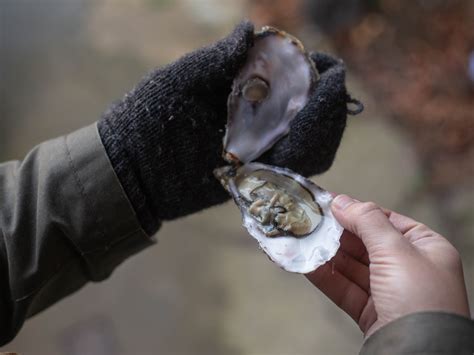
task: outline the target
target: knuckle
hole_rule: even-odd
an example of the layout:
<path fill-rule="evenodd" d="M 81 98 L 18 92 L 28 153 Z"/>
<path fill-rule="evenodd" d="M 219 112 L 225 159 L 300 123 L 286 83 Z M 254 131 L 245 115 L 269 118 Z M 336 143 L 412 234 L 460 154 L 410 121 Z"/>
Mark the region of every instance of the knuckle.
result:
<path fill-rule="evenodd" d="M 435 233 L 434 237 L 437 241 L 437 248 L 441 253 L 442 256 L 440 262 L 446 266 L 450 270 L 453 272 L 459 273 L 463 268 L 461 255 L 459 251 L 450 241 L 439 234 Z"/>
<path fill-rule="evenodd" d="M 462 264 L 461 260 L 461 256 L 459 252 L 452 244 L 448 242 L 447 253 L 447 258 L 449 259 L 453 266 L 461 266 Z"/>
<path fill-rule="evenodd" d="M 422 223 L 419 223 L 416 227 L 417 232 L 421 233 L 425 233 L 430 232 L 428 233 L 433 233 L 431 229 L 429 227 Z"/>
<path fill-rule="evenodd" d="M 429 228 L 425 225 L 421 223 L 417 223 L 416 225 L 405 232 L 405 236 L 409 238 L 410 239 L 418 240 L 427 237 L 432 237 L 435 233 Z"/>
<path fill-rule="evenodd" d="M 457 274 L 462 273 L 463 267 L 462 261 L 460 257 L 459 258 L 459 254 L 456 250 L 456 252 L 452 252 L 450 257 L 446 260 L 446 268 L 453 273 Z"/>
<path fill-rule="evenodd" d="M 360 203 L 356 203 L 354 206 L 354 209 L 357 214 L 363 216 L 369 215 L 380 210 L 379 206 L 373 202 L 364 202 Z"/>
<path fill-rule="evenodd" d="M 380 209 L 378 205 L 376 203 L 369 201 L 370 202 L 366 202 L 362 203 L 362 205 L 366 210 L 371 211 L 377 209 L 377 210 Z"/>

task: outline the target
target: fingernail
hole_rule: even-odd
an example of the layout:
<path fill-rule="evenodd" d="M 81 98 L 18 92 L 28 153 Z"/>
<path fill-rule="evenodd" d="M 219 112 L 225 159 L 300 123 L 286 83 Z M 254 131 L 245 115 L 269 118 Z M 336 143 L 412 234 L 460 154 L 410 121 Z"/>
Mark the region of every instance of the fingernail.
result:
<path fill-rule="evenodd" d="M 356 201 L 350 197 L 346 195 L 337 195 L 332 202 L 332 206 L 335 206 L 333 207 L 340 210 L 344 210 L 345 209 Z"/>

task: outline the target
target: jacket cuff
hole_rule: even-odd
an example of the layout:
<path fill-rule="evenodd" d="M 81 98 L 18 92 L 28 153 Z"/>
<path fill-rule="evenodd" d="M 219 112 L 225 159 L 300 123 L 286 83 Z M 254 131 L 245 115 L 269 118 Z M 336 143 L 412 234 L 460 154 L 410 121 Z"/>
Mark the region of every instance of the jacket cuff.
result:
<path fill-rule="evenodd" d="M 375 354 L 379 355 L 388 354 L 392 355 L 403 354 L 467 354 L 472 355 L 474 352 L 474 321 L 465 317 L 449 313 L 435 312 L 423 312 L 408 315 L 391 322 L 377 331 L 367 339 L 360 352 L 361 355 L 370 355 Z"/>
<path fill-rule="evenodd" d="M 74 174 L 75 185 L 82 198 L 85 209 L 78 208 L 78 211 L 87 211 L 84 216 L 78 216 L 77 222 L 72 221 L 77 232 L 69 236 L 84 259 L 91 281 L 99 281 L 107 278 L 118 265 L 130 256 L 155 243 L 154 239 L 146 234 L 139 224 L 137 217 L 113 169 L 100 138 L 96 123 L 65 136 L 65 141 L 68 159 Z M 77 240 L 74 236 L 80 236 Z"/>

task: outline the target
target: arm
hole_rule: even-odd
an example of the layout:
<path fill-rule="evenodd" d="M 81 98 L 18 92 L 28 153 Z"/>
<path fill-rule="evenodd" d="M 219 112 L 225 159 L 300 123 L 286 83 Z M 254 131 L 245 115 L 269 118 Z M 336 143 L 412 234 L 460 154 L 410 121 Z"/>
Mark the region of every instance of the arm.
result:
<path fill-rule="evenodd" d="M 98 124 L 41 145 L 33 150 L 22 163 L 14 162 L 0 165 L 0 344 L 7 342 L 17 333 L 25 319 L 75 291 L 88 281 L 99 281 L 107 278 L 118 264 L 132 254 L 153 243 L 149 237 L 155 233 L 163 221 L 172 220 L 226 201 L 229 197 L 211 172 L 226 163 L 221 159 L 222 143 L 227 116 L 226 103 L 234 78 L 246 58 L 247 49 L 253 45 L 253 25 L 242 21 L 229 36 L 207 47 L 199 49 L 162 68 L 152 71 L 131 91 L 104 113 Z M 322 77 L 307 103 L 295 118 L 289 133 L 261 158 L 269 164 L 289 167 L 305 176 L 323 172 L 331 166 L 345 127 L 348 97 L 345 86 L 345 70 L 342 62 L 323 54 L 314 53 L 312 57 Z"/>
<path fill-rule="evenodd" d="M 153 243 L 140 227 L 129 202 L 113 170 L 100 140 L 95 124 L 69 135 L 46 142 L 33 149 L 22 162 L 14 161 L 0 165 L 0 345 L 9 342 L 16 334 L 26 319 L 83 286 L 87 281 L 99 281 L 107 278 L 115 267 L 128 257 Z"/>

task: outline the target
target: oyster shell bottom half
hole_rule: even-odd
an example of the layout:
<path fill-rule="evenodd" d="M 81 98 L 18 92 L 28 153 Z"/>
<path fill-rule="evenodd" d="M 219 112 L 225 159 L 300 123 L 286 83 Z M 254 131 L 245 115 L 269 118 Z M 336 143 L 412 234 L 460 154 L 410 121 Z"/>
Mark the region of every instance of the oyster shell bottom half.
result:
<path fill-rule="evenodd" d="M 232 91 L 228 99 L 228 120 L 223 144 L 224 148 L 223 156 L 231 165 L 216 169 L 214 173 L 216 177 L 229 192 L 241 211 L 244 226 L 252 237 L 257 240 L 261 249 L 278 265 L 289 272 L 308 273 L 330 260 L 337 252 L 343 229 L 333 216 L 330 207 L 332 195 L 309 180 L 285 168 L 252 162 L 273 146 L 277 141 L 289 132 L 292 120 L 307 103 L 309 95 L 317 84 L 318 74 L 316 68 L 301 44 L 295 37 L 272 27 L 265 27 L 255 35 L 254 46 L 250 49 L 246 62 L 234 81 Z"/>
<path fill-rule="evenodd" d="M 274 262 L 287 271 L 299 273 L 309 273 L 325 263 L 334 256 L 340 245 L 339 240 L 343 230 L 342 226 L 336 221 L 331 212 L 330 205 L 332 198 L 331 194 L 307 179 L 287 169 L 256 163 L 249 163 L 237 168 L 227 166 L 216 170 L 215 174 L 230 193 L 241 212 L 244 226 L 252 237 L 258 241 L 260 247 Z"/>

